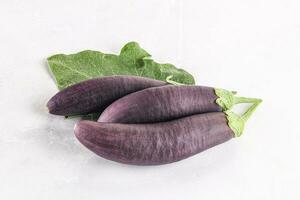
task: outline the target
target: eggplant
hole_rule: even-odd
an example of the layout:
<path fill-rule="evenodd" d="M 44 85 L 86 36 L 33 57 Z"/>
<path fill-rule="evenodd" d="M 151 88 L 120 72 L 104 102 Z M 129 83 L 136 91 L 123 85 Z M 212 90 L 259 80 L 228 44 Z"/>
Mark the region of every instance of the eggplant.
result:
<path fill-rule="evenodd" d="M 93 152 L 106 159 L 122 163 L 136 165 L 158 165 L 170 163 L 182 160 L 194 155 L 205 150 L 227 141 L 242 134 L 245 123 L 261 101 L 256 101 L 241 117 L 231 111 L 206 113 L 194 115 L 166 122 L 162 122 L 149 124 L 131 124 L 111 123 L 87 121 L 81 121 L 76 124 L 74 132 L 78 140 L 85 146 Z"/>
<path fill-rule="evenodd" d="M 150 123 L 167 121 L 191 115 L 212 112 L 217 112 L 229 110 L 234 104 L 247 102 L 249 103 L 258 101 L 254 98 L 236 97 L 235 93 L 227 90 L 203 86 L 191 86 L 183 85 L 179 86 L 175 85 L 166 85 L 168 86 L 149 88 L 133 93 L 117 100 L 105 109 L 98 119 L 98 122 L 127 123 Z"/>
<path fill-rule="evenodd" d="M 100 113 L 110 104 L 117 99 L 126 95 L 146 88 L 167 85 L 168 83 L 161 81 L 153 79 L 141 77 L 133 76 L 109 76 L 100 78 L 96 78 L 88 80 L 78 83 L 66 88 L 59 92 L 50 99 L 47 104 L 48 109 L 51 114 L 67 116 L 77 115 L 81 115 L 93 113 Z"/>

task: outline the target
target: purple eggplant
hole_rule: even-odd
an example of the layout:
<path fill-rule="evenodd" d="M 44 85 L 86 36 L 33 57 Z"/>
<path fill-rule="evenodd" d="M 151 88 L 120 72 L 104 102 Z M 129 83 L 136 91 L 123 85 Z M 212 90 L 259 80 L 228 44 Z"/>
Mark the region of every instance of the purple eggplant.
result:
<path fill-rule="evenodd" d="M 109 123 L 86 121 L 79 121 L 75 127 L 75 135 L 82 144 L 101 157 L 117 162 L 136 165 L 160 165 L 175 162 L 187 158 L 212 147 L 227 141 L 234 137 L 241 135 L 245 123 L 260 102 L 256 102 L 250 108 L 244 115 L 240 116 L 230 111 L 209 113 L 194 115 L 178 119 L 172 121 L 148 124 L 131 124 Z"/>
<path fill-rule="evenodd" d="M 203 86 L 191 86 L 181 85 L 183 86 L 167 85 L 169 86 L 158 87 L 145 89 L 128 95 L 119 99 L 106 108 L 100 116 L 97 122 L 128 123 L 148 123 L 168 121 L 174 119 L 191 115 L 212 112 L 218 112 L 228 110 L 234 105 L 238 103 L 249 102 L 255 102 L 257 99 L 252 98 L 236 97 L 235 92 Z"/>
<path fill-rule="evenodd" d="M 75 115 L 80 115 L 98 112 L 100 112 L 110 104 L 117 99 L 126 95 L 146 88 L 166 85 L 168 83 L 161 81 L 142 77 L 132 76 L 110 76 L 106 77 L 92 79 L 75 84 L 59 92 L 48 101 L 47 106 L 50 113 L 58 115 L 70 116 Z"/>

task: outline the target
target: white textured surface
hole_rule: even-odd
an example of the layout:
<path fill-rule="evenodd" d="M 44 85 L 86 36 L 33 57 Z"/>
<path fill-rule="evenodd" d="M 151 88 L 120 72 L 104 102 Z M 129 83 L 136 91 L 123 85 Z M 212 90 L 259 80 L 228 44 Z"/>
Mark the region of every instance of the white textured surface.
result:
<path fill-rule="evenodd" d="M 220 1 L 193 1 L 173 0 L 167 1 L 115 0 L 51 0 L 47 1 L 29 0 L 0 0 L 0 121 L 1 125 L 0 140 L 0 199 L 13 199 L 157 199 L 232 199 L 262 199 L 266 200 L 299 199 L 300 171 L 299 87 L 300 65 L 300 3 L 296 0 L 262 0 L 242 1 L 234 0 Z M 117 53 L 123 44 L 132 40 L 137 41 L 159 61 L 170 62 L 180 66 L 195 74 L 198 84 L 216 86 L 236 90 L 243 95 L 263 98 L 264 102 L 249 122 L 243 136 L 186 160 L 174 164 L 155 167 L 138 167 L 118 164 L 97 157 L 76 141 L 72 133 L 75 120 L 68 120 L 47 114 L 44 103 L 57 91 L 45 65 L 45 57 L 57 53 L 71 53 L 86 49 L 91 49 Z"/>

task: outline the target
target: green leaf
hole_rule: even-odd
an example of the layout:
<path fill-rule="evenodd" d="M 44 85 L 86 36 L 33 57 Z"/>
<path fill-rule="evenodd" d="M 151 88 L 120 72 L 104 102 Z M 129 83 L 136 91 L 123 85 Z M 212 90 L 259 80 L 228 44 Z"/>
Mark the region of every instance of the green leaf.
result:
<path fill-rule="evenodd" d="M 121 50 L 120 55 L 107 54 L 97 51 L 87 50 L 74 54 L 67 55 L 61 54 L 53 55 L 47 59 L 51 71 L 54 76 L 57 85 L 60 90 L 78 82 L 97 77 L 116 75 L 131 75 L 147 77 L 165 81 L 168 77 L 172 75 L 172 80 L 179 83 L 188 84 L 194 84 L 195 82 L 193 76 L 184 70 L 176 68 L 173 64 L 161 64 L 156 62 L 150 58 L 151 55 L 141 48 L 137 42 L 128 42 Z"/>

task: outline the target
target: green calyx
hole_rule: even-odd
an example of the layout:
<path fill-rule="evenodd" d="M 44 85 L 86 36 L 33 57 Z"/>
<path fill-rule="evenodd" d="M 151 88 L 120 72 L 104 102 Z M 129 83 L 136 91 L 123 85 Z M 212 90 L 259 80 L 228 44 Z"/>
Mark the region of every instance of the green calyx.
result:
<path fill-rule="evenodd" d="M 237 91 L 230 91 L 222 89 L 216 88 L 215 91 L 215 93 L 218 97 L 216 101 L 216 102 L 222 109 L 224 111 L 230 110 L 235 104 L 246 103 L 254 103 L 258 101 L 259 101 L 259 99 L 253 98 L 249 98 L 237 96 L 235 96 L 236 92 Z"/>
<path fill-rule="evenodd" d="M 231 108 L 234 104 L 234 93 L 230 91 L 222 89 L 215 88 L 215 92 L 218 97 L 218 99 L 216 101 L 217 104 L 221 107 L 223 111 L 226 110 L 231 109 Z"/>
<path fill-rule="evenodd" d="M 234 131 L 235 137 L 237 137 L 241 136 L 242 132 L 243 132 L 246 121 L 248 120 L 257 107 L 262 101 L 261 99 L 253 98 L 249 98 L 237 96 L 235 96 L 236 92 L 232 91 L 228 91 L 223 89 L 215 89 L 215 93 L 218 97 L 217 101 L 216 102 L 223 110 L 223 111 L 227 116 L 228 123 L 229 127 Z M 233 106 L 241 103 L 252 103 L 252 106 L 242 115 L 241 116 L 235 113 L 230 110 Z"/>
<path fill-rule="evenodd" d="M 243 132 L 245 124 L 250 117 L 256 109 L 257 107 L 262 101 L 261 99 L 257 99 L 249 109 L 242 115 L 241 116 L 229 110 L 223 112 L 227 115 L 228 124 L 230 128 L 231 128 L 235 135 L 235 137 L 240 137 Z"/>

